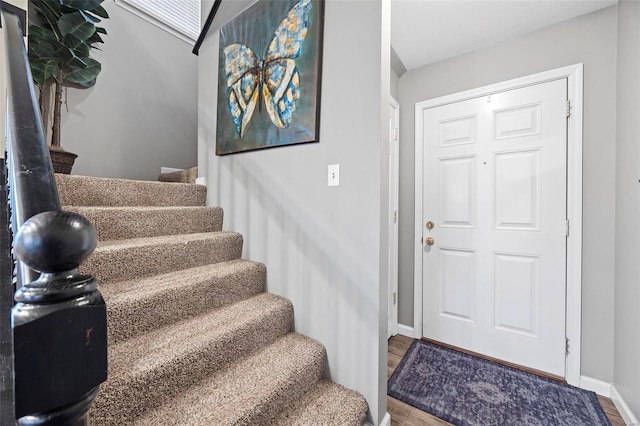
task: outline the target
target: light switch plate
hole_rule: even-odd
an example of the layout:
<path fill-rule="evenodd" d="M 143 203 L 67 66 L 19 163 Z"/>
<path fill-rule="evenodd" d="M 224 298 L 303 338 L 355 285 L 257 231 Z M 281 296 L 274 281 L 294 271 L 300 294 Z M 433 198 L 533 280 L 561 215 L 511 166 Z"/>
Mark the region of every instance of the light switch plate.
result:
<path fill-rule="evenodd" d="M 333 165 L 328 165 L 328 185 L 329 187 L 334 186 L 339 186 L 339 164 L 331 164 Z"/>

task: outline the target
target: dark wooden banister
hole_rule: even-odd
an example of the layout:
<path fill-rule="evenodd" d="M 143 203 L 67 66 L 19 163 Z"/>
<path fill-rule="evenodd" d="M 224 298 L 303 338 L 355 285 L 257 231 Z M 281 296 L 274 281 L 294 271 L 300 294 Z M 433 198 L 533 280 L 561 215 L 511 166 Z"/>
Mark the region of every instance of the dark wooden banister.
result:
<path fill-rule="evenodd" d="M 50 158 L 43 131 L 19 18 L 3 5 L 2 18 L 7 84 L 7 116 L 6 177 L 3 181 L 1 197 L 9 202 L 2 205 L 10 210 L 11 226 L 3 222 L 0 239 L 4 255 L 11 240 L 16 264 L 15 274 L 8 273 L 6 257 L 0 258 L 0 269 L 2 306 L 11 305 L 11 321 L 13 342 L 2 339 L 2 369 L 13 362 L 13 371 L 3 370 L 1 377 L 12 376 L 14 383 L 2 383 L 0 399 L 4 404 L 8 394 L 13 393 L 13 406 L 0 408 L 1 424 L 38 425 L 78 425 L 87 423 L 87 413 L 107 373 L 106 324 L 106 306 L 97 288 L 97 282 L 92 276 L 79 274 L 77 267 L 94 251 L 96 243 L 95 230 L 87 219 L 78 214 L 62 211 Z M 7 411 L 13 411 L 11 423 L 6 420 Z M 13 357 L 5 350 L 13 343 Z M 8 319 L 3 310 L 3 328 Z M 6 294 L 13 295 L 16 301 L 6 299 Z"/>
<path fill-rule="evenodd" d="M 215 1 L 208 15 L 204 25 L 201 31 L 192 51 L 195 55 L 199 55 L 199 50 L 205 38 L 216 15 L 222 0 L 215 0 Z"/>

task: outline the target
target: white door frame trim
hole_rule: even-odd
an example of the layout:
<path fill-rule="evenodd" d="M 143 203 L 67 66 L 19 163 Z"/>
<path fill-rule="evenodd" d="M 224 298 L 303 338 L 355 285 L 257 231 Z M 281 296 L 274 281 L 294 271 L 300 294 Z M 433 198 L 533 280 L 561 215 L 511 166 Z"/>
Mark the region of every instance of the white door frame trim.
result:
<path fill-rule="evenodd" d="M 390 221 L 389 234 L 391 247 L 390 248 L 391 261 L 394 267 L 389 266 L 389 270 L 395 272 L 395 276 L 391 277 L 389 283 L 396 295 L 396 302 L 393 306 L 392 316 L 392 329 L 387 332 L 393 335 L 398 334 L 398 265 L 398 253 L 399 227 L 398 223 L 392 223 L 393 215 L 390 211 Z M 390 210 L 399 211 L 399 143 L 400 139 L 399 132 L 399 114 L 400 104 L 390 95 L 390 105 L 394 110 L 394 121 L 396 124 L 397 138 L 393 146 L 393 153 L 395 165 L 393 169 L 394 173 L 389 175 L 389 183 L 395 187 L 394 195 L 394 199 L 390 201 Z M 393 129 L 390 129 L 390 136 L 393 135 Z M 395 233 L 395 238 L 391 238 L 393 233 Z M 400 214 L 396 213 L 396 219 Z"/>
<path fill-rule="evenodd" d="M 422 116 L 424 110 L 444 105 L 564 78 L 568 79 L 568 96 L 571 106 L 571 115 L 567 125 L 567 215 L 570 225 L 570 231 L 567 240 L 566 336 L 569 340 L 569 352 L 566 358 L 565 378 L 569 384 L 580 386 L 581 325 L 581 291 L 582 243 L 582 157 L 583 95 L 583 63 L 572 65 L 466 91 L 415 103 L 415 194 L 414 299 L 414 337 L 418 338 L 422 337 L 423 294 L 422 283 L 423 270 L 422 263 L 422 243 L 423 169 Z"/>

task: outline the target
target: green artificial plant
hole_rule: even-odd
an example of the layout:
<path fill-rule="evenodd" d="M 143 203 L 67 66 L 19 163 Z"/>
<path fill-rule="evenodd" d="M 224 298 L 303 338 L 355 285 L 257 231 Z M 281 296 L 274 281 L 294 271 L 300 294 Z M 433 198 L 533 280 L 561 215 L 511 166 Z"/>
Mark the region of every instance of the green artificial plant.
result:
<path fill-rule="evenodd" d="M 106 35 L 106 30 L 96 25 L 104 18 L 110 18 L 101 4 L 105 0 L 31 0 L 36 13 L 29 27 L 28 54 L 30 62 L 32 77 L 40 92 L 40 110 L 45 126 L 52 112 L 52 123 L 51 146 L 60 147 L 61 108 L 63 100 L 62 91 L 63 87 L 73 86 L 86 88 L 94 86 L 102 65 L 90 56 L 91 48 L 97 48 L 97 43 L 103 43 L 102 35 Z M 54 89 L 53 108 L 47 101 L 47 95 Z"/>

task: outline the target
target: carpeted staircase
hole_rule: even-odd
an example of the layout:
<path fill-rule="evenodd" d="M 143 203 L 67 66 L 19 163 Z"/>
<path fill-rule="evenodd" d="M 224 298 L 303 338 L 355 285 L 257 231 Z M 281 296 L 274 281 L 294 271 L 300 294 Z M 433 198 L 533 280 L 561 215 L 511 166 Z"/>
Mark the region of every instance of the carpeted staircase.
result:
<path fill-rule="evenodd" d="M 80 270 L 96 275 L 108 307 L 109 376 L 90 412 L 92 425 L 363 425 L 368 405 L 358 393 L 323 379 L 326 354 L 321 343 L 292 331 L 293 307 L 289 300 L 265 292 L 266 270 L 265 265 L 241 259 L 243 238 L 240 234 L 222 231 L 223 209 L 205 207 L 206 187 L 194 184 L 138 181 L 63 175 L 55 175 L 63 209 L 83 214 L 95 225 L 99 241 L 98 247 Z"/>

